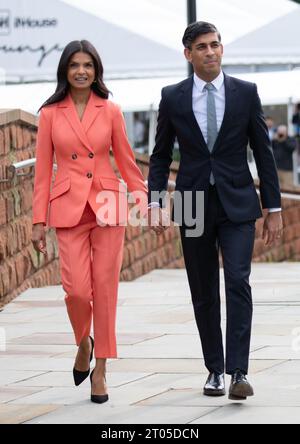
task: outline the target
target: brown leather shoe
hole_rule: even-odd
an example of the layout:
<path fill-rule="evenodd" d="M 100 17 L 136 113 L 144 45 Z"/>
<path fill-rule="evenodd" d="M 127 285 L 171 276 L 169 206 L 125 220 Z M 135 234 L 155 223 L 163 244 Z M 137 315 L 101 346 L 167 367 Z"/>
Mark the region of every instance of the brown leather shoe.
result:
<path fill-rule="evenodd" d="M 229 390 L 229 399 L 237 401 L 246 400 L 248 396 L 249 397 L 254 396 L 254 391 L 252 387 L 248 381 L 245 374 L 241 371 L 240 370 L 236 370 L 234 374 L 232 376 L 231 384 Z"/>

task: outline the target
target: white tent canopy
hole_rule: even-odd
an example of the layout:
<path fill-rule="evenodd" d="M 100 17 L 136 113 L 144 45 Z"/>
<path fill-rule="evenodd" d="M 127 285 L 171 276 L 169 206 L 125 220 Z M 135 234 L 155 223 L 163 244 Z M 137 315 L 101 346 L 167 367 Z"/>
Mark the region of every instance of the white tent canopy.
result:
<path fill-rule="evenodd" d="M 299 46 L 300 34 L 300 7 L 286 15 L 282 16 L 270 23 L 238 39 L 226 47 L 225 59 L 225 63 L 242 64 L 248 65 L 252 63 L 259 64 L 275 64 L 279 65 L 300 64 L 300 50 Z"/>
<path fill-rule="evenodd" d="M 132 30 L 126 29 L 88 12 L 71 6 L 60 0 L 53 0 L 49 2 L 37 0 L 0 0 L 0 67 L 6 71 L 6 81 L 10 83 L 15 82 L 46 81 L 54 81 L 60 56 L 64 48 L 72 40 L 88 40 L 92 42 L 101 55 L 106 75 L 111 78 L 154 76 L 161 75 L 168 76 L 172 73 L 181 73 L 185 71 L 186 64 L 180 52 L 167 46 L 162 42 L 156 42 L 136 33 Z"/>
<path fill-rule="evenodd" d="M 62 0 L 66 3 L 110 22 L 116 25 L 137 33 L 159 43 L 164 44 L 177 51 L 181 51 L 181 38 L 186 25 L 187 14 L 186 10 L 187 0 L 84 0 Z M 297 4 L 289 0 L 197 0 L 197 19 L 215 23 L 221 32 L 224 43 L 226 44 L 282 16 L 299 8 Z"/>
<path fill-rule="evenodd" d="M 113 80 L 105 82 L 113 95 L 112 99 L 121 105 L 124 111 L 144 111 L 152 109 L 158 109 L 161 93 L 161 88 L 169 84 L 173 84 L 179 82 L 182 78 L 176 78 L 135 79 L 127 80 Z M 300 102 L 300 70 L 288 71 L 269 73 L 264 73 L 240 74 L 236 77 L 256 83 L 263 105 L 269 105 L 295 103 Z M 39 83 L 37 84 L 9 85 L 4 85 L 0 86 L 1 108 L 20 108 L 35 114 L 41 105 L 55 90 L 55 83 Z"/>
<path fill-rule="evenodd" d="M 186 0 L 53 0 L 49 2 L 38 0 L 0 0 L 0 69 L 5 68 L 7 81 L 43 81 L 54 80 L 59 58 L 64 47 L 70 40 L 87 39 L 93 43 L 100 53 L 104 63 L 106 76 L 110 78 L 132 78 L 178 75 L 185 76 L 186 67 L 181 40 L 186 24 Z M 226 0 L 197 0 L 198 19 L 214 22 L 220 30 L 226 44 L 300 7 L 289 0 Z"/>
<path fill-rule="evenodd" d="M 259 92 L 263 105 L 282 105 L 290 103 L 295 103 L 300 101 L 300 70 L 297 69 L 292 71 L 254 73 L 244 74 L 238 74 L 237 77 L 257 84 Z"/>

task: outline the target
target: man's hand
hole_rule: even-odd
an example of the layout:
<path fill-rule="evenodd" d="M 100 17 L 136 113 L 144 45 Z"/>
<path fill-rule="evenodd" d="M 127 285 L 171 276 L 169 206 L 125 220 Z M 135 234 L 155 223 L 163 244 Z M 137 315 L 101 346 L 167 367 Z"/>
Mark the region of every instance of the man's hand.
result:
<path fill-rule="evenodd" d="M 168 212 L 165 210 L 163 210 L 159 207 L 155 207 L 153 208 L 149 208 L 148 213 L 148 223 L 150 227 L 158 236 L 160 235 L 170 227 L 170 218 Z"/>
<path fill-rule="evenodd" d="M 266 247 L 267 246 L 271 246 L 274 242 L 274 241 L 279 239 L 282 237 L 283 231 L 283 226 L 282 215 L 281 211 L 277 211 L 279 212 L 268 213 L 267 217 L 265 218 L 262 238 L 265 242 Z"/>
<path fill-rule="evenodd" d="M 47 256 L 46 243 L 46 236 L 44 224 L 40 223 L 42 224 L 37 224 L 33 225 L 32 232 L 32 242 L 35 250 Z"/>

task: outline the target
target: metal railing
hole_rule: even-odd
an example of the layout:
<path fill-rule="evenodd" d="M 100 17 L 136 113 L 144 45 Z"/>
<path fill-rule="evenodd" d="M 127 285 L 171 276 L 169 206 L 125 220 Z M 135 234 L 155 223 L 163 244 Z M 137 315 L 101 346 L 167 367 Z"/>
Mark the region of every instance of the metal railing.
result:
<path fill-rule="evenodd" d="M 27 160 L 16 163 L 6 167 L 7 175 L 7 179 L 0 179 L 0 183 L 5 183 L 12 182 L 19 177 L 34 177 L 34 170 L 36 162 L 36 158 L 32 158 Z M 169 188 L 175 188 L 175 181 L 168 180 L 168 184 Z M 55 163 L 53 166 L 53 170 L 55 171 L 57 170 L 57 166 Z M 20 172 L 20 170 L 24 170 L 25 169 L 29 169 L 29 171 L 25 172 Z M 147 180 L 146 180 L 145 181 L 146 186 L 148 182 Z"/>
<path fill-rule="evenodd" d="M 36 158 L 32 158 L 30 159 L 15 163 L 11 165 L 6 167 L 6 179 L 0 179 L 0 183 L 4 183 L 13 182 L 19 177 L 34 177 L 34 170 L 36 162 Z M 56 165 L 53 166 L 54 170 L 58 169 Z M 26 172 L 22 172 L 22 170 L 26 170 L 27 169 L 29 170 Z"/>
<path fill-rule="evenodd" d="M 32 158 L 27 160 L 16 163 L 6 167 L 7 173 L 7 179 L 0 179 L 0 183 L 5 183 L 12 182 L 19 177 L 34 177 L 34 170 L 36 162 L 36 158 Z M 282 198 L 291 198 L 296 200 L 300 200 L 300 196 L 296 194 L 290 193 L 282 193 Z M 294 168 L 294 172 L 295 184 L 296 184 L 296 174 L 299 181 L 300 174 L 300 167 L 297 163 L 297 168 L 298 169 Z M 168 182 L 168 187 L 174 190 L 176 185 L 176 181 L 170 180 Z M 57 169 L 57 165 L 56 164 L 52 165 L 55 172 Z M 26 172 L 19 172 L 25 169 L 30 169 Z M 145 183 L 147 186 L 148 181 L 145 179 Z M 294 167 L 295 165 L 295 155 L 294 157 Z M 300 185 L 298 181 L 297 185 Z"/>

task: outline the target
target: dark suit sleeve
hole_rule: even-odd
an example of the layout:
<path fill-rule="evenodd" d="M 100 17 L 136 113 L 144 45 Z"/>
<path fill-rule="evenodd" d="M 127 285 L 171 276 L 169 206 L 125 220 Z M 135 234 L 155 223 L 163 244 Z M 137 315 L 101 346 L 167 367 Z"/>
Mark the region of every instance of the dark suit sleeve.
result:
<path fill-rule="evenodd" d="M 265 121 L 260 98 L 259 98 L 256 85 L 254 87 L 249 128 L 249 138 L 250 146 L 253 151 L 254 156 L 260 181 L 260 188 L 262 207 L 268 209 L 281 207 L 281 200 L 280 189 L 276 165 L 273 154 L 271 142 L 269 138 L 268 131 Z"/>
<path fill-rule="evenodd" d="M 173 152 L 175 137 L 175 132 L 172 124 L 169 118 L 167 101 L 165 91 L 163 88 L 161 102 L 160 102 L 155 145 L 152 155 L 150 159 L 150 164 L 148 182 L 149 194 L 148 198 L 149 202 L 159 202 L 161 206 L 163 205 L 162 200 L 155 198 L 155 192 L 166 192 L 168 185 L 168 181 L 170 170 L 170 166 L 173 159 Z"/>

